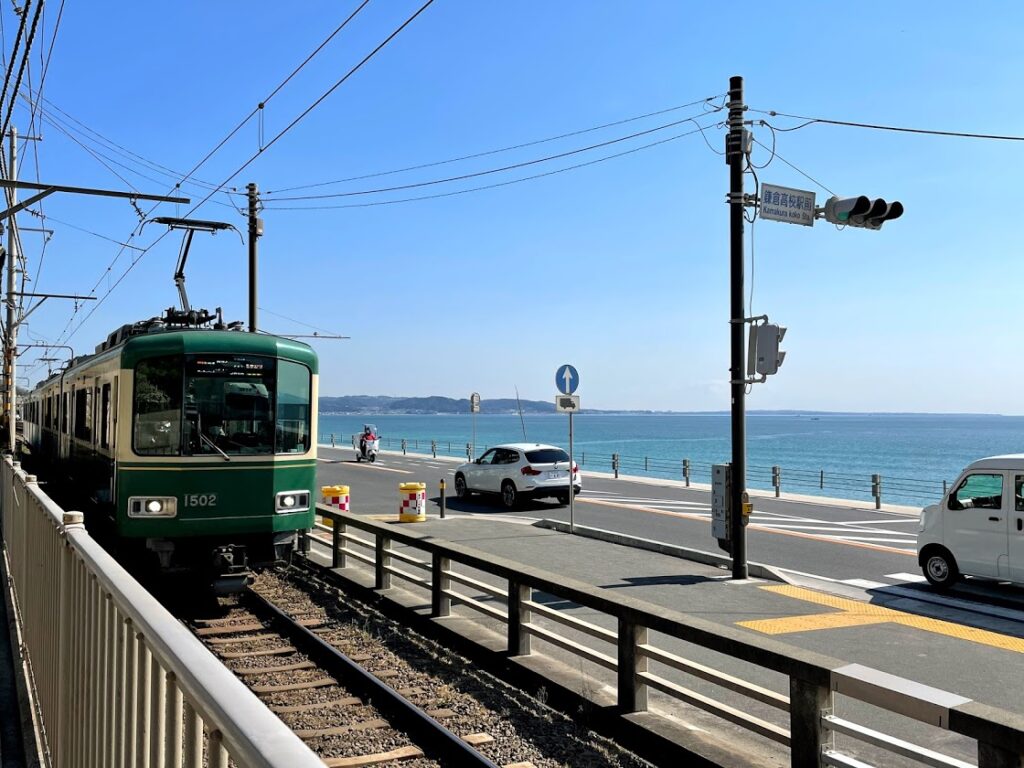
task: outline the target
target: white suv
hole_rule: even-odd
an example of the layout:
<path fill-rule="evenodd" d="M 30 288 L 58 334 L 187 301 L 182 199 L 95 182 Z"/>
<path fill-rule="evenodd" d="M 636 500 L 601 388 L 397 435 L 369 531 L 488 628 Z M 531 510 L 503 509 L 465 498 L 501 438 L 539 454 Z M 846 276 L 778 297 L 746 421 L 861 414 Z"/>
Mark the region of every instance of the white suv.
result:
<path fill-rule="evenodd" d="M 514 509 L 523 498 L 555 497 L 561 504 L 568 504 L 570 488 L 569 455 L 562 449 L 555 446 L 540 444 L 514 443 L 488 449 L 478 460 L 458 466 L 455 475 L 455 493 L 461 499 L 475 493 L 498 494 L 505 508 Z M 582 487 L 578 466 L 572 465 L 572 488 L 577 495 Z"/>

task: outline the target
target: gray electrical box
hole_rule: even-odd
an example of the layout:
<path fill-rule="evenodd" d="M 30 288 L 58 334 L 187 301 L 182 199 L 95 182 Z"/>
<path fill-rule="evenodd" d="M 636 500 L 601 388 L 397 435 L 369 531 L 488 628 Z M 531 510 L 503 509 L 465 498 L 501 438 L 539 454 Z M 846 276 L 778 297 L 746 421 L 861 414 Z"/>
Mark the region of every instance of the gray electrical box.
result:
<path fill-rule="evenodd" d="M 730 540 L 731 512 L 731 464 L 713 464 L 712 471 L 712 528 L 713 536 L 718 539 L 723 548 L 729 549 L 727 544 Z"/>

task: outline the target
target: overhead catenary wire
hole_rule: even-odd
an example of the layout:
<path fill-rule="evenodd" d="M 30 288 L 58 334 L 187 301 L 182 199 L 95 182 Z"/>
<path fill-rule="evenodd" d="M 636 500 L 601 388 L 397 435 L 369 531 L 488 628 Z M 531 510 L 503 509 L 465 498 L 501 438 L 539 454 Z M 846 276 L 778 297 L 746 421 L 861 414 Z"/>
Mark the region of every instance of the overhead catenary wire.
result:
<path fill-rule="evenodd" d="M 184 219 L 190 216 L 268 149 L 278 141 L 386 46 L 431 5 L 435 0 L 428 0 L 372 50 L 270 140 L 236 169 L 185 214 Z M 127 268 L 108 289 L 106 293 L 95 302 L 81 322 L 64 338 L 67 328 L 61 335 L 62 340 L 69 340 L 95 312 L 128 275 L 143 256 L 167 235 L 168 230 L 160 235 L 133 259 Z M 369 1 L 365 1 L 351 14 L 343 25 L 348 23 Z M 189 173 L 196 171 L 209 155 Z M 222 141 L 216 149 L 224 145 Z"/>
<path fill-rule="evenodd" d="M 884 131 L 950 137 L 1010 141 L 1024 141 L 1024 136 L 929 129 L 859 122 L 799 115 L 771 110 L 750 109 L 749 111 L 767 115 L 807 121 L 801 125 L 789 128 L 776 128 L 776 130 L 785 131 L 798 130 L 814 124 L 822 124 Z"/>
<path fill-rule="evenodd" d="M 681 105 L 670 107 L 586 128 L 575 130 L 544 138 L 442 160 L 418 164 L 401 168 L 377 172 L 328 181 L 300 185 L 267 191 L 264 195 L 271 195 L 294 191 L 375 178 L 454 163 L 517 150 L 597 131 L 677 111 L 698 105 L 710 103 L 722 97 L 723 93 L 712 96 L 695 100 Z M 715 108 L 703 114 L 722 110 L 722 105 Z"/>

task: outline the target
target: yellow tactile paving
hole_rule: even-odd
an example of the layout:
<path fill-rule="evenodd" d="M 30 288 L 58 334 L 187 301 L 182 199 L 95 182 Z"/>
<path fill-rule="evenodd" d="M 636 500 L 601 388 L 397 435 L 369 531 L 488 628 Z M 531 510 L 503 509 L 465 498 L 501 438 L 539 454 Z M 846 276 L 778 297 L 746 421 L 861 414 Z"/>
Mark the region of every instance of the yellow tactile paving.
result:
<path fill-rule="evenodd" d="M 867 625 L 881 623 L 893 623 L 979 644 L 1024 654 L 1024 639 L 1018 638 L 942 620 L 919 616 L 883 607 L 830 595 L 799 587 L 785 585 L 760 587 L 764 590 L 796 599 L 836 609 L 830 612 L 751 621 L 737 622 L 741 626 L 767 634 L 779 634 Z"/>

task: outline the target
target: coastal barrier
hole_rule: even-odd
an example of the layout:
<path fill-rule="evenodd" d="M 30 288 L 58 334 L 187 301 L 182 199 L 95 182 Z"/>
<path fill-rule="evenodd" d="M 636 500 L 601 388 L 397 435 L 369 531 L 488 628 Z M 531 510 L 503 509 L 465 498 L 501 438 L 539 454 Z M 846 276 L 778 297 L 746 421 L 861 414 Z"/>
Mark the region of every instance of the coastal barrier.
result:
<path fill-rule="evenodd" d="M 921 505 L 936 503 L 948 490 L 948 481 L 944 480 L 887 476 L 880 473 L 852 474 L 830 471 L 820 468 L 771 466 L 747 464 L 747 483 L 750 488 L 773 491 L 778 496 L 784 491 L 861 500 L 872 500 L 878 508 L 884 500 L 894 503 Z M 581 451 L 573 457 L 582 468 L 598 471 L 681 480 L 687 483 L 710 485 L 712 463 L 698 462 L 685 458 L 674 460 L 645 456 Z M 382 449 L 424 455 L 469 458 L 473 452 L 473 444 L 457 441 L 394 437 L 381 437 Z M 348 446 L 348 440 L 339 434 L 321 434 L 319 439 L 324 445 Z M 490 446 L 478 444 L 475 455 L 481 455 Z"/>

